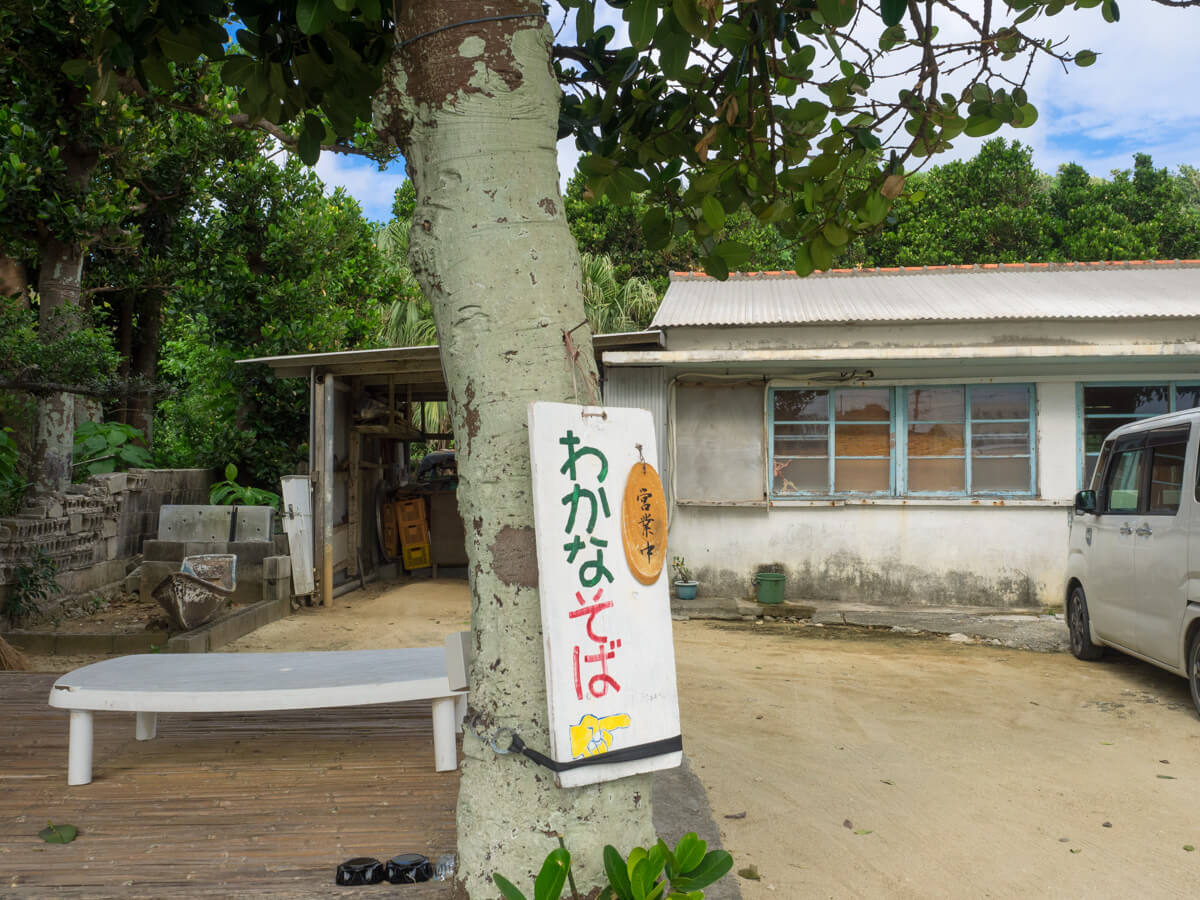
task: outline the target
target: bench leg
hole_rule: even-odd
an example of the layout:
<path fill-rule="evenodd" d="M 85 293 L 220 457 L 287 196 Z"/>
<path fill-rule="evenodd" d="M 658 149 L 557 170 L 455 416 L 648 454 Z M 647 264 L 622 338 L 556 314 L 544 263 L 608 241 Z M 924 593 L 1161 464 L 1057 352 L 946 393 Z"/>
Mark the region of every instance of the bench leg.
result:
<path fill-rule="evenodd" d="M 456 701 L 454 697 L 445 697 L 432 700 L 433 735 L 436 771 L 454 771 L 457 767 L 457 750 L 455 734 L 456 713 L 455 713 Z"/>
<path fill-rule="evenodd" d="M 463 724 L 467 711 L 467 693 L 461 693 L 455 699 L 455 724 L 456 732 L 461 734 L 463 730 Z"/>
<path fill-rule="evenodd" d="M 137 712 L 136 717 L 135 736 L 137 740 L 142 741 L 151 740 L 156 737 L 156 722 L 157 714 L 154 712 Z"/>
<path fill-rule="evenodd" d="M 83 785 L 92 782 L 93 740 L 93 713 L 89 710 L 71 710 L 69 720 L 69 740 L 68 785 Z"/>

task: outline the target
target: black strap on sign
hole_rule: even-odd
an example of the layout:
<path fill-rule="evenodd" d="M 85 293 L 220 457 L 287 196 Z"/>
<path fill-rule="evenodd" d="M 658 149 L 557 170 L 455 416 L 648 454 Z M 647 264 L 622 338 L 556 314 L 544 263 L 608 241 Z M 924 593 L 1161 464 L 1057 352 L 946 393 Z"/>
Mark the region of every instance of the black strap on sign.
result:
<path fill-rule="evenodd" d="M 231 543 L 235 542 L 236 538 L 238 511 L 239 507 L 235 503 L 232 507 L 230 520 L 230 524 L 228 540 Z"/>
<path fill-rule="evenodd" d="M 526 746 L 517 734 L 513 734 L 507 752 L 516 752 L 524 755 L 536 763 L 555 772 L 563 772 L 588 766 L 613 764 L 649 758 L 682 750 L 682 736 L 678 735 L 673 737 L 598 754 L 593 756 L 567 762 L 558 762 Z"/>

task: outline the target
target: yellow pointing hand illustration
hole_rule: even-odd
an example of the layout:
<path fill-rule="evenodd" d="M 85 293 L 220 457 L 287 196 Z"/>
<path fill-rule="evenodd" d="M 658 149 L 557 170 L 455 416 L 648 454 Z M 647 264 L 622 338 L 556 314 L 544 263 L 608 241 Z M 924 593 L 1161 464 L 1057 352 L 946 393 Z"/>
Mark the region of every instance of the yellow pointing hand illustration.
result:
<path fill-rule="evenodd" d="M 607 752 L 610 748 L 613 739 L 612 730 L 629 727 L 631 720 L 627 714 L 619 714 L 599 718 L 590 714 L 585 714 L 578 724 L 570 727 L 570 735 L 572 758 L 589 757 Z"/>

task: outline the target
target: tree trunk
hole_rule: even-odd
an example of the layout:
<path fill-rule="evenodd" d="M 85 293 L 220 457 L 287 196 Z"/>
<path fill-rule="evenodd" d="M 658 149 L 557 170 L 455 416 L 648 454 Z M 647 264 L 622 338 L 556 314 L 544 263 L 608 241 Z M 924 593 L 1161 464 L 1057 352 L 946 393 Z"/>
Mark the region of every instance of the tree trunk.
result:
<path fill-rule="evenodd" d="M 156 379 L 162 318 L 162 291 L 150 290 L 138 293 L 138 326 L 133 346 L 128 375 L 136 383 L 135 390 L 127 395 L 127 424 L 141 430 L 145 437 L 146 446 L 150 447 L 153 434 L 153 422 L 155 407 L 154 395 L 142 389 L 154 383 Z"/>
<path fill-rule="evenodd" d="M 550 33 L 538 2 L 413 0 L 399 5 L 398 46 L 376 109 L 376 123 L 402 147 L 416 191 L 409 261 L 434 309 L 458 451 L 459 505 L 467 529 L 474 648 L 469 718 L 486 738 L 508 727 L 535 749 L 548 750 L 547 715 L 526 419 L 528 403 L 535 400 L 593 402 L 594 364 L 582 297 L 577 249 L 567 225 L 558 185 L 556 146 L 559 87 L 550 70 Z M 458 812 L 459 885 L 471 897 L 496 897 L 492 872 L 526 885 L 561 833 L 573 857 L 578 884 L 583 894 L 603 883 L 601 850 L 609 842 L 623 850 L 653 840 L 648 776 L 641 776 L 586 788 L 558 790 L 551 772 L 518 755 L 499 755 L 467 729 Z M 570 330 L 580 352 L 575 373 L 566 355 L 563 333 Z M 500 21 L 463 25 L 464 20 L 520 15 Z"/>
<path fill-rule="evenodd" d="M 47 340 L 70 327 L 72 319 L 61 311 L 65 307 L 78 306 L 81 287 L 83 252 L 79 247 L 49 237 L 42 245 L 39 285 L 39 332 L 42 339 Z M 35 441 L 35 484 L 40 491 L 61 491 L 70 484 L 74 427 L 74 395 L 66 393 L 53 393 L 39 398 L 38 420 Z"/>

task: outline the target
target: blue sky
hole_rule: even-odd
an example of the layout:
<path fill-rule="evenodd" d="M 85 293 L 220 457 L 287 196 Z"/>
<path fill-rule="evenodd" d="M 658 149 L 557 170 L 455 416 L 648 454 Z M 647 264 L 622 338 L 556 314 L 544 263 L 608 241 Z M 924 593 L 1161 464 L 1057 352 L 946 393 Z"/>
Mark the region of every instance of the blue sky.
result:
<path fill-rule="evenodd" d="M 1035 67 L 1027 92 L 1041 114 L 1032 129 L 1003 129 L 995 134 L 1032 146 L 1036 167 L 1051 174 L 1062 164 L 1075 161 L 1095 175 L 1106 176 L 1114 169 L 1131 168 L 1134 152 L 1149 152 L 1156 165 L 1176 169 L 1181 163 L 1200 167 L 1200 50 L 1200 8 L 1171 9 L 1146 0 L 1124 0 L 1121 23 L 1105 24 L 1097 8 L 1074 13 L 1067 11 L 1043 24 L 1040 33 L 1067 40 L 1072 49 L 1092 49 L 1101 55 L 1091 68 L 1066 71 L 1044 59 Z M 367 160 L 324 153 L 316 170 L 329 188 L 341 184 L 359 202 L 368 218 L 382 222 L 390 218 L 391 197 L 404 179 L 403 165 L 397 162 L 381 173 Z M 564 185 L 578 158 L 570 139 L 559 144 L 560 179 Z M 981 141 L 962 137 L 949 155 L 937 158 L 934 162 L 975 154 Z M 611 23 L 620 27 L 619 15 L 607 9 Z"/>

